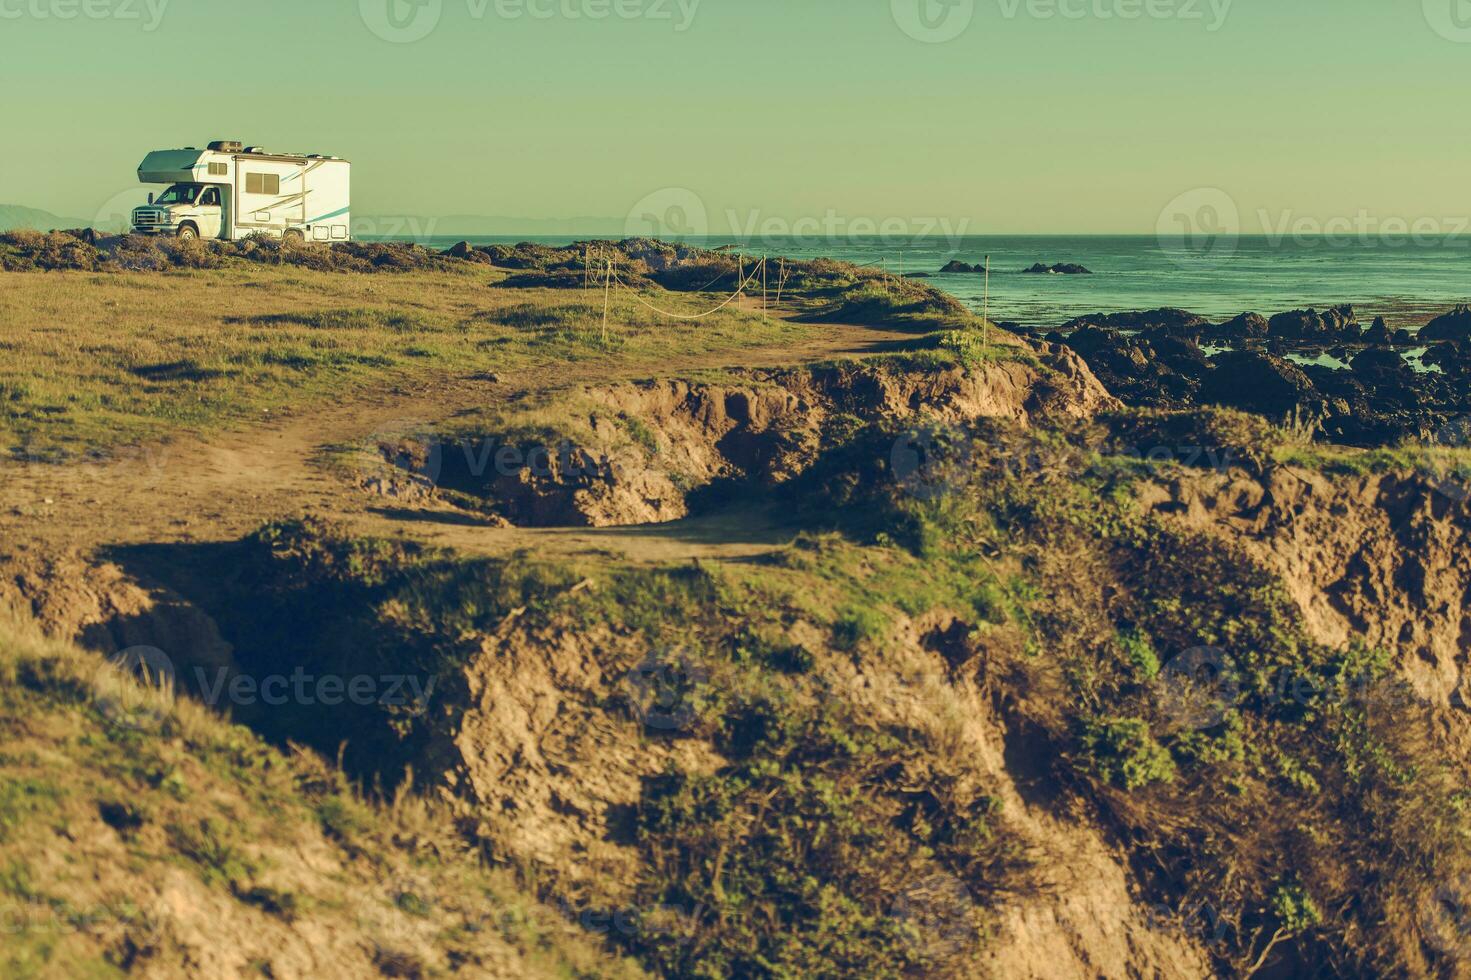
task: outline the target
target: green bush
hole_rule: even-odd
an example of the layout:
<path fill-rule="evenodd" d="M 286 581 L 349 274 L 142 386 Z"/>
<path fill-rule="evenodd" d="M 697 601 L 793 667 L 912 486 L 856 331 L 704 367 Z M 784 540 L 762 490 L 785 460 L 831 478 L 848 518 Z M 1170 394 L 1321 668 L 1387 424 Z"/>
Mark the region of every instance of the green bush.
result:
<path fill-rule="evenodd" d="M 842 705 L 826 700 L 813 704 L 779 693 L 737 695 L 713 724 L 715 745 L 732 761 L 709 775 L 672 770 L 648 782 L 639 811 L 637 836 L 649 869 L 641 886 L 640 907 L 677 910 L 683 927 L 672 930 L 663 916 L 642 921 L 631 945 L 666 975 L 695 978 L 844 976 L 897 977 L 940 974 L 972 959 L 981 942 L 983 894 L 1002 883 L 1000 852 L 991 824 L 999 804 L 939 769 L 920 732 L 872 727 Z M 940 906 L 910 909 L 927 882 L 944 881 Z"/>
<path fill-rule="evenodd" d="M 1133 790 L 1157 783 L 1170 783 L 1176 778 L 1176 768 L 1169 752 L 1156 741 L 1150 732 L 1148 723 L 1141 718 L 1095 720 L 1085 723 L 1081 743 L 1090 768 L 1100 779 L 1126 790 Z"/>
<path fill-rule="evenodd" d="M 880 610 L 868 607 L 851 606 L 841 610 L 833 627 L 834 644 L 841 650 L 854 650 L 864 643 L 877 641 L 883 638 L 891 626 L 889 620 Z"/>

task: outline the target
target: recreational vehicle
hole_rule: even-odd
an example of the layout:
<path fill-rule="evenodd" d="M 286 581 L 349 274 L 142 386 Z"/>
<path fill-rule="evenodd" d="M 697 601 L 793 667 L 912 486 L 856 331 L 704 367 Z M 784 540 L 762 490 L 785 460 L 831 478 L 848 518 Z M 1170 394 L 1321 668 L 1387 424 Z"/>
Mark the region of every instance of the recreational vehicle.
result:
<path fill-rule="evenodd" d="M 160 195 L 149 194 L 149 204 L 132 210 L 132 224 L 134 233 L 171 235 L 183 238 L 214 238 L 236 240 L 260 233 L 300 243 L 350 240 L 350 162 L 335 157 L 276 153 L 230 141 L 215 141 L 203 150 L 192 148 L 150 151 L 137 170 L 141 183 L 170 185 Z"/>

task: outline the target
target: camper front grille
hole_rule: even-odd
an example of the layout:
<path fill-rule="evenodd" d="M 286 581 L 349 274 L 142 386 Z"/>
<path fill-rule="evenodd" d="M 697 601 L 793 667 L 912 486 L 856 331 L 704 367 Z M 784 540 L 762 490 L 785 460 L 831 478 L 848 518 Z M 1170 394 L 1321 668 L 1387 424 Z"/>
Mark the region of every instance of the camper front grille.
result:
<path fill-rule="evenodd" d="M 135 213 L 135 226 L 140 227 L 147 227 L 158 226 L 164 224 L 164 217 L 163 212 L 155 210 L 140 210 Z"/>

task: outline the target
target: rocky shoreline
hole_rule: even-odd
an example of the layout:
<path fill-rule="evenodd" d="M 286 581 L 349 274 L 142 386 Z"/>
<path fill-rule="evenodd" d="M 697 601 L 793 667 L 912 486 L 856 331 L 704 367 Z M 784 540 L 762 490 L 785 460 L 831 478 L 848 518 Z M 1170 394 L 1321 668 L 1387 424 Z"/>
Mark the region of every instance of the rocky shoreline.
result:
<path fill-rule="evenodd" d="M 1080 316 L 1045 335 L 1048 341 L 1065 344 L 1079 353 L 1109 390 L 1129 404 L 1172 409 L 1217 404 L 1252 412 L 1343 444 L 1368 447 L 1392 446 L 1409 438 L 1443 443 L 1471 411 L 1471 307 L 1459 306 L 1416 331 L 1390 330 L 1381 317 L 1365 328 L 1349 305 L 1324 310 L 1295 310 L 1268 317 L 1249 312 L 1218 324 L 1185 310 L 1164 309 Z"/>

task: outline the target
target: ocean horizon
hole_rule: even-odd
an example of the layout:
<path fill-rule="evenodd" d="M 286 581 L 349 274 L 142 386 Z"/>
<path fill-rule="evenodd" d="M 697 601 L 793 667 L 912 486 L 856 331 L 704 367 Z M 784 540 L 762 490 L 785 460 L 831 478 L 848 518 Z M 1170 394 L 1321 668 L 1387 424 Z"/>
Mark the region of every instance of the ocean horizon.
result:
<path fill-rule="evenodd" d="M 1288 310 L 1350 304 L 1365 322 L 1382 315 L 1392 327 L 1417 327 L 1457 304 L 1471 301 L 1471 238 L 1460 236 L 1419 237 L 1247 236 L 1174 243 L 1152 235 L 1039 235 L 837 238 L 715 236 L 673 239 L 704 247 L 737 249 L 755 257 L 806 259 L 825 257 L 888 269 L 897 275 L 926 273 L 931 283 L 976 309 L 981 309 L 986 277 L 975 273 L 939 273 L 952 259 L 978 265 L 991 256 L 990 308 L 993 319 L 1046 329 L 1088 313 L 1175 307 L 1220 320 L 1248 311 L 1270 315 Z M 462 235 L 458 236 L 363 236 L 369 240 L 408 240 L 442 250 L 460 241 L 481 245 L 532 242 L 558 246 L 581 240 L 606 240 L 609 236 Z M 1092 275 L 1032 274 L 1023 271 L 1036 264 L 1082 264 Z"/>

